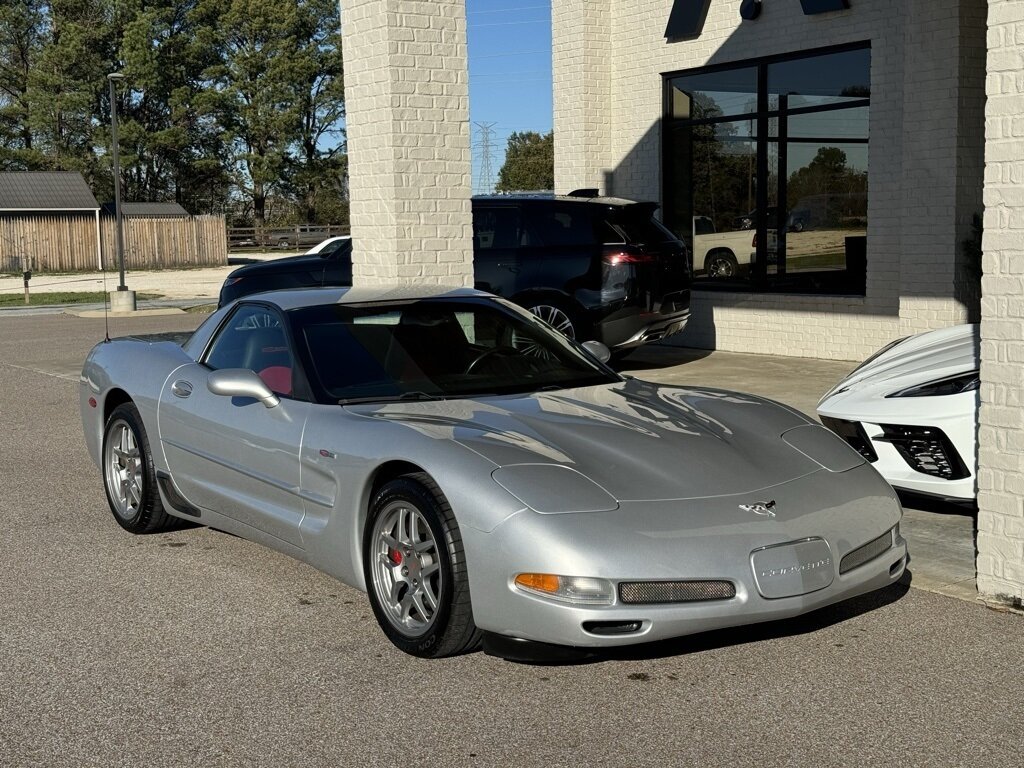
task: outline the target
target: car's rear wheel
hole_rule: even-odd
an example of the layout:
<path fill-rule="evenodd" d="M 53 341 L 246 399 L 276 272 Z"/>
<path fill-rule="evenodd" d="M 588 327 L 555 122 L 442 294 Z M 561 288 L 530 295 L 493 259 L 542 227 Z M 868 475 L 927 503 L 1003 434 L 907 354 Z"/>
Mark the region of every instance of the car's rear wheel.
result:
<path fill-rule="evenodd" d="M 736 276 L 738 269 L 738 265 L 735 257 L 731 252 L 721 251 L 712 253 L 708 256 L 705 262 L 705 271 L 708 277 L 715 278 L 730 278 Z"/>
<path fill-rule="evenodd" d="M 385 484 L 376 494 L 371 505 L 364 543 L 364 571 L 369 599 L 379 625 L 394 645 L 412 655 L 433 658 L 455 655 L 472 650 L 479 644 L 480 634 L 473 620 L 466 563 L 460 531 L 451 509 L 440 490 L 427 474 L 418 473 L 400 477 Z"/>
<path fill-rule="evenodd" d="M 176 527 L 180 521 L 165 512 L 159 494 L 147 436 L 136 406 L 129 402 L 115 408 L 108 419 L 102 443 L 102 459 L 104 486 L 109 506 L 118 524 L 127 531 L 137 534 L 156 533 Z"/>

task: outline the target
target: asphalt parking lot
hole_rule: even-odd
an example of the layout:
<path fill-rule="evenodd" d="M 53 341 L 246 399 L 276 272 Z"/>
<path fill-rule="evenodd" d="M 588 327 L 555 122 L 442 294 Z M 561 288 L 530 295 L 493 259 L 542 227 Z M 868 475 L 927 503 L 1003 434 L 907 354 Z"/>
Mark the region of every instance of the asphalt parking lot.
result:
<path fill-rule="evenodd" d="M 1019 766 L 1024 752 L 1020 675 L 1024 645 L 1024 617 L 915 588 L 913 570 L 900 586 L 795 620 L 677 640 L 574 666 L 523 666 L 479 654 L 428 662 L 401 655 L 380 634 L 363 595 L 291 559 L 205 527 L 134 538 L 117 527 L 107 508 L 98 471 L 85 453 L 77 409 L 77 375 L 87 350 L 103 333 L 102 321 L 50 314 L 42 317 L 0 317 L 0 656 L 0 766 L 358 765 L 453 766 L 701 765 L 818 766 L 896 763 L 914 766 Z M 192 328 L 202 315 L 112 320 L 112 335 Z"/>

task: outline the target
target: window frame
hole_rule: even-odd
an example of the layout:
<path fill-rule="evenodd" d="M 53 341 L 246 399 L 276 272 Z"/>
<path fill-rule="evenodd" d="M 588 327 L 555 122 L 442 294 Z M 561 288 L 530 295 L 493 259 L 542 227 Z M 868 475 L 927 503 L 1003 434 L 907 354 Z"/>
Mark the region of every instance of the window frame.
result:
<path fill-rule="evenodd" d="M 313 402 L 301 359 L 296 353 L 296 345 L 286 313 L 274 304 L 263 301 L 252 301 L 240 300 L 232 310 L 222 320 L 206 345 L 196 362 L 209 372 L 220 370 L 210 365 L 208 360 L 216 345 L 226 332 L 232 329 L 231 323 L 241 310 L 256 307 L 264 309 L 277 317 L 283 332 L 292 362 L 292 393 L 288 395 L 275 392 L 280 398 L 305 402 Z"/>
<path fill-rule="evenodd" d="M 848 102 L 790 109 L 769 109 L 772 94 L 768 90 L 769 66 L 853 51 L 867 51 L 869 83 L 871 74 L 872 45 L 870 40 L 865 40 L 661 73 L 663 88 L 661 147 L 661 197 L 665 214 L 674 215 L 678 184 L 673 184 L 674 134 L 677 128 L 747 121 L 756 122 L 756 133 L 753 138 L 757 179 L 769 179 L 769 145 L 776 144 L 779 149 L 777 155 L 779 167 L 785 167 L 788 143 L 817 143 L 862 144 L 870 147 L 870 132 L 867 138 L 788 137 L 783 116 L 788 117 L 870 107 L 871 97 L 853 98 Z M 852 274 L 848 264 L 842 271 L 844 285 L 850 286 L 849 290 L 814 290 L 812 277 L 822 272 L 803 273 L 799 278 L 786 274 L 785 269 L 774 275 L 768 275 L 769 236 L 768 210 L 771 193 L 768 184 L 757 184 L 754 201 L 757 218 L 754 228 L 757 240 L 756 254 L 748 280 L 719 283 L 712 281 L 694 281 L 694 290 L 858 296 L 866 296 L 866 274 Z M 676 118 L 672 116 L 672 83 L 676 78 L 711 74 L 755 67 L 757 74 L 756 112 L 747 112 L 708 118 Z M 775 233 L 786 231 L 788 176 L 785 183 L 776 182 L 776 219 L 773 223 Z M 770 124 L 773 119 L 778 121 L 777 135 L 771 137 Z M 867 187 L 870 195 L 870 167 Z"/>

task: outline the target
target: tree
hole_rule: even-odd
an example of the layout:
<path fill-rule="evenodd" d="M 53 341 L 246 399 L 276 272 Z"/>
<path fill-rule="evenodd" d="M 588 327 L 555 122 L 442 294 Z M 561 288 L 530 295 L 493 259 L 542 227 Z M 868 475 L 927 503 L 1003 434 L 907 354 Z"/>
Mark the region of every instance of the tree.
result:
<path fill-rule="evenodd" d="M 496 190 L 502 192 L 522 190 L 551 190 L 554 186 L 554 154 L 553 131 L 544 135 L 532 132 L 514 132 L 509 136 L 504 163 L 500 171 Z"/>
<path fill-rule="evenodd" d="M 336 0 L 307 0 L 298 5 L 300 14 L 299 45 L 292 74 L 299 119 L 298 135 L 295 150 L 290 159 L 289 183 L 306 223 L 320 223 L 324 205 L 337 200 L 346 166 L 340 123 L 344 115 L 344 90 L 341 33 Z M 327 215 L 327 221 L 338 221 L 336 213 Z"/>
<path fill-rule="evenodd" d="M 97 153 L 94 133 L 97 111 L 107 72 L 104 56 L 109 4 L 99 0 L 54 0 L 47 4 L 49 15 L 46 38 L 35 63 L 29 73 L 27 99 L 29 107 L 27 125 L 33 136 L 33 147 L 42 159 L 40 165 L 47 169 L 81 171 L 91 183 L 97 178 Z"/>
<path fill-rule="evenodd" d="M 29 74 L 39 59 L 47 34 L 46 0 L 14 0 L 0 8 L 0 168 L 12 170 L 30 170 L 39 166 L 43 159 L 33 149 L 33 136 L 29 123 Z"/>
<path fill-rule="evenodd" d="M 115 95 L 120 128 L 121 178 L 126 200 L 176 200 L 194 213 L 244 211 L 245 220 L 263 224 L 268 215 L 268 199 L 292 222 L 347 219 L 344 144 L 341 123 L 344 113 L 340 28 L 336 0 L 60 0 L 3 0 L 0 4 L 0 170 L 69 170 L 81 172 L 100 200 L 113 198 L 110 96 L 107 75 L 115 71 L 124 74 Z"/>
<path fill-rule="evenodd" d="M 118 46 L 127 88 L 119 105 L 125 189 L 132 200 L 162 200 L 172 198 L 190 210 L 213 210 L 222 207 L 230 183 L 226 172 L 227 154 L 221 131 L 196 108 L 205 87 L 204 72 L 217 63 L 217 49 L 211 44 L 216 32 L 209 18 L 197 12 L 198 0 L 148 0 L 126 14 Z"/>
<path fill-rule="evenodd" d="M 201 0 L 200 6 L 214 17 L 221 32 L 218 42 L 219 61 L 206 71 L 212 86 L 204 101 L 224 130 L 225 138 L 232 147 L 232 168 L 234 183 L 252 199 L 255 223 L 259 227 L 265 224 L 267 196 L 280 184 L 288 161 L 288 149 L 298 136 L 301 117 L 292 84 L 292 72 L 300 62 L 298 38 L 302 19 L 298 4 L 243 0 Z"/>

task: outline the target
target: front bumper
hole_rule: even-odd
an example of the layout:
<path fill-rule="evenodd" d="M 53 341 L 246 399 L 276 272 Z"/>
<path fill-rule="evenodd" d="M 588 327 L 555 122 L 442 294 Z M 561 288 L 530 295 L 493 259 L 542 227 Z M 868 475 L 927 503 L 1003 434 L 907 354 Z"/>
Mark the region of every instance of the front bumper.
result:
<path fill-rule="evenodd" d="M 738 508 L 753 501 L 753 495 L 673 502 L 630 502 L 613 512 L 543 515 L 525 511 L 512 516 L 489 534 L 465 530 L 474 617 L 479 628 L 499 635 L 548 644 L 592 648 L 638 644 L 741 625 L 790 618 L 888 586 L 902 578 L 907 562 L 907 542 L 896 533 L 892 546 L 859 567 L 840 573 L 842 558 L 896 527 L 902 512 L 892 491 L 870 467 L 864 465 L 846 473 L 818 473 L 770 490 L 780 510 L 789 510 L 788 519 L 759 518 Z M 617 596 L 612 605 L 597 607 L 559 603 L 517 590 L 512 580 L 519 571 L 605 578 L 613 582 L 703 579 L 732 581 L 736 595 L 729 599 L 663 604 L 623 604 Z M 771 599 L 763 596 L 765 572 L 755 573 L 754 553 L 763 548 L 798 542 L 816 536 L 827 544 L 830 557 L 824 566 L 820 557 L 811 567 L 832 569 L 827 585 L 806 593 Z M 633 630 L 611 634 L 596 632 L 592 628 L 636 624 Z M 819 502 L 815 509 L 794 513 L 812 492 Z M 694 527 L 693 517 L 708 519 L 708 512 L 716 523 Z"/>

